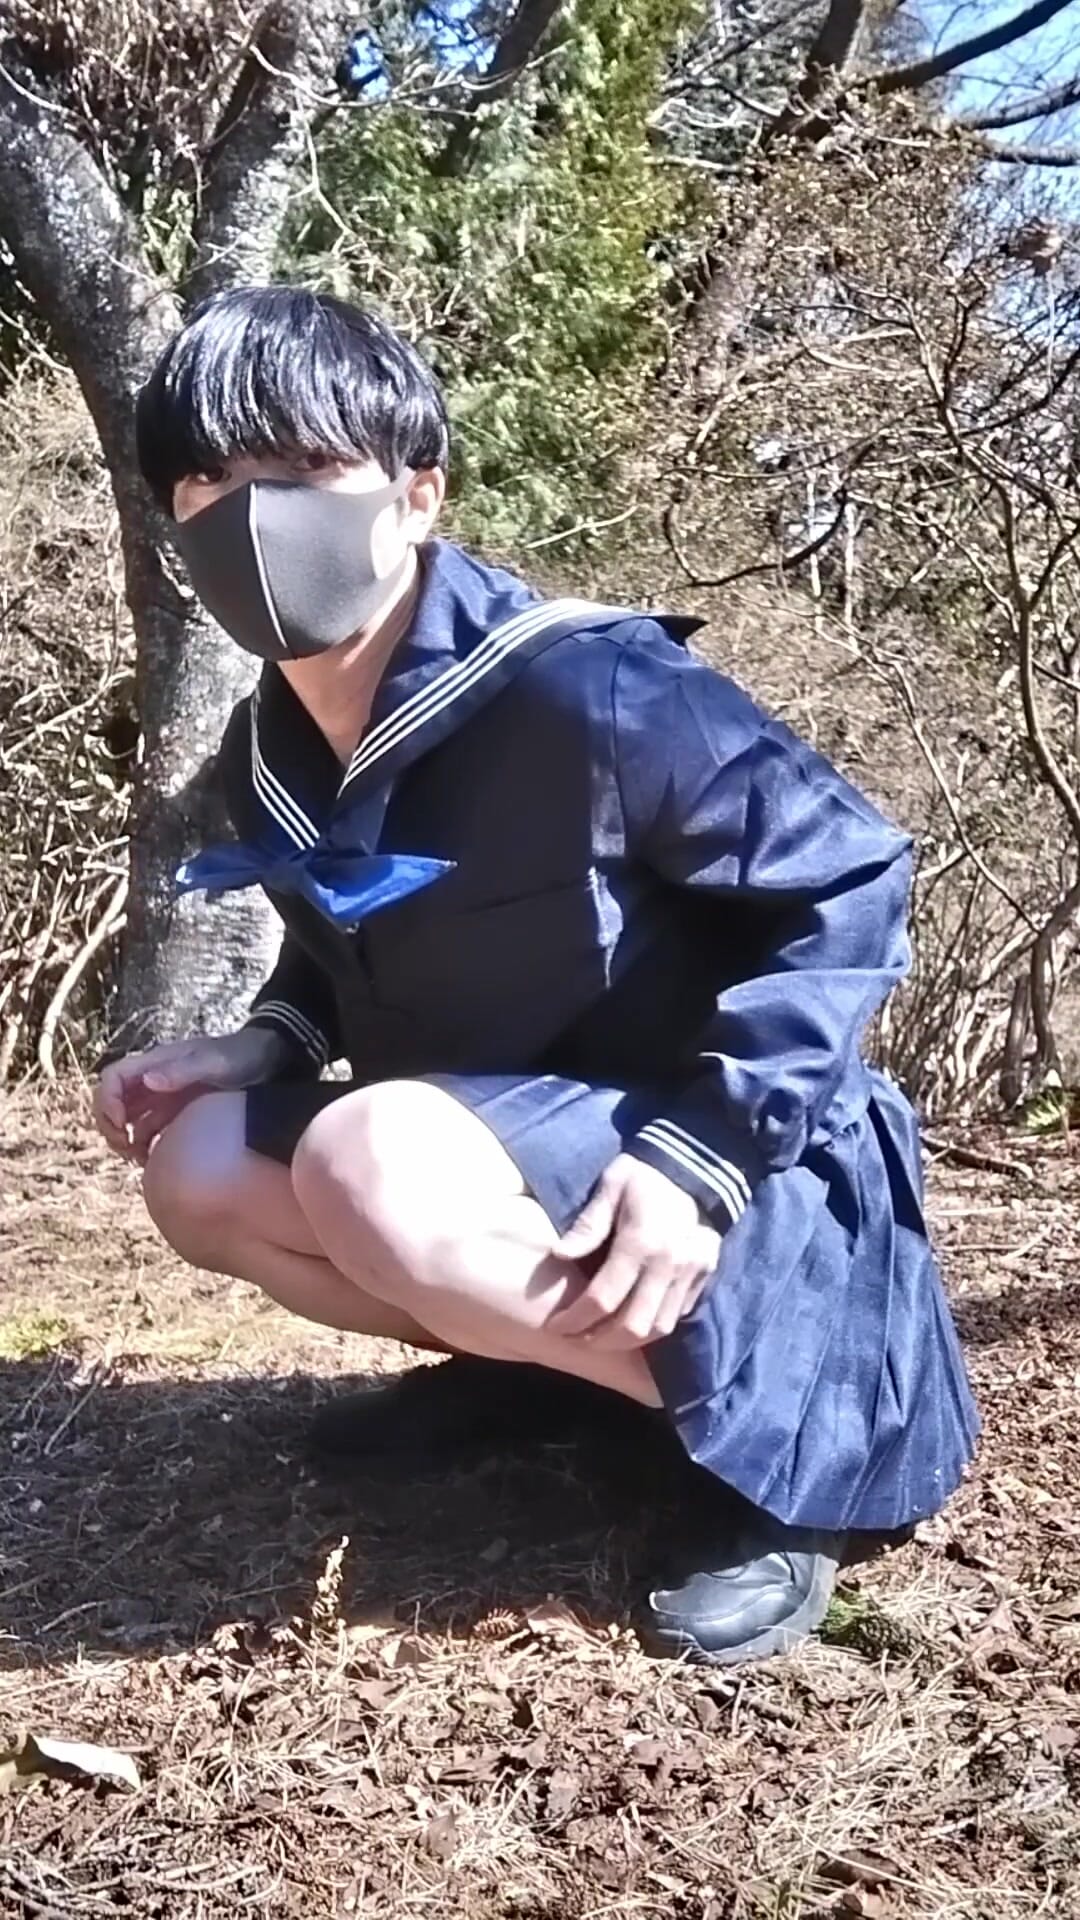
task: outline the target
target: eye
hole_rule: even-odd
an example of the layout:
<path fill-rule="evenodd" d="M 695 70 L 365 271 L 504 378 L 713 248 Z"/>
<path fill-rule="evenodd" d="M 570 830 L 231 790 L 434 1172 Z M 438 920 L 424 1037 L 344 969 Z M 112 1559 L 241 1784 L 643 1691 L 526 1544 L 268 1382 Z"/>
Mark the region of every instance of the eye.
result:
<path fill-rule="evenodd" d="M 190 477 L 193 484 L 197 486 L 208 486 L 219 485 L 228 478 L 228 470 L 223 466 L 211 466 Z"/>
<path fill-rule="evenodd" d="M 340 462 L 327 453 L 315 449 L 297 454 L 291 463 L 294 470 L 303 473 L 314 473 L 325 472 L 338 467 Z"/>

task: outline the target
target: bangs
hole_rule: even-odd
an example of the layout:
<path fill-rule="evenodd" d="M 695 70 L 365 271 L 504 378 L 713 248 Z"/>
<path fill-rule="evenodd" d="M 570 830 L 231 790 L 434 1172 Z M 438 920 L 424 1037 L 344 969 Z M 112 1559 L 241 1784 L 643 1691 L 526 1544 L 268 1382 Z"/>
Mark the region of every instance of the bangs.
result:
<path fill-rule="evenodd" d="M 203 304 L 169 345 L 139 395 L 136 408 L 137 452 L 141 473 L 162 506 L 170 512 L 176 482 L 242 456 L 259 457 L 316 451 L 352 463 L 376 459 L 391 479 L 404 470 L 447 466 L 448 432 L 445 405 L 433 375 L 413 348 L 375 315 L 332 297 L 283 286 L 229 292 Z"/>

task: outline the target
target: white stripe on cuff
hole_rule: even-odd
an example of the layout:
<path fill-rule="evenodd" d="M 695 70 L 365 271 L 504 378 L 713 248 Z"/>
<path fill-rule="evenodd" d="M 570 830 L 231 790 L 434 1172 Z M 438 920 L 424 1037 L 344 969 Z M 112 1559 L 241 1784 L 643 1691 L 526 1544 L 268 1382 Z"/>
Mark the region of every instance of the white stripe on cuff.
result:
<path fill-rule="evenodd" d="M 651 1123 L 640 1129 L 637 1137 L 657 1148 L 713 1190 L 723 1201 L 733 1222 L 740 1218 L 747 1204 L 740 1191 L 730 1179 L 714 1170 L 698 1155 L 667 1134 L 662 1124 Z"/>
<path fill-rule="evenodd" d="M 324 1035 L 308 1019 L 289 1003 L 278 1000 L 270 1000 L 254 1007 L 247 1024 L 251 1024 L 259 1019 L 267 1018 L 287 1029 L 305 1048 L 320 1066 L 326 1064 L 329 1056 L 329 1047 Z"/>
<path fill-rule="evenodd" d="M 669 1119 L 665 1118 L 655 1123 L 666 1132 L 680 1139 L 690 1150 L 731 1178 L 747 1204 L 751 1197 L 751 1189 L 748 1180 L 740 1167 L 716 1154 L 712 1149 Z"/>

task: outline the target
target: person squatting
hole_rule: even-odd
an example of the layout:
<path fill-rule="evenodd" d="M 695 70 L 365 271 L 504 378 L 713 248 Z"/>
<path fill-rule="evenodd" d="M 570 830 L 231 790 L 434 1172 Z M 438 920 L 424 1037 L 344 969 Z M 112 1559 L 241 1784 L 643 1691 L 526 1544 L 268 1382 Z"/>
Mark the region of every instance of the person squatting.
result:
<path fill-rule="evenodd" d="M 907 1100 L 860 1056 L 862 1030 L 905 970 L 910 844 L 835 769 L 686 646 L 697 621 L 539 594 L 435 536 L 449 462 L 445 402 L 424 360 L 377 317 L 333 297 L 276 286 L 231 291 L 200 306 L 167 347 L 137 400 L 138 458 L 202 602 L 231 639 L 264 661 L 256 691 L 231 714 L 218 761 L 236 842 L 197 854 L 177 876 L 183 889 L 263 886 L 285 925 L 279 960 L 240 1031 L 153 1047 L 105 1068 L 96 1095 L 97 1120 L 112 1146 L 144 1163 L 146 1206 L 166 1240 L 190 1263 L 248 1281 L 309 1320 L 450 1356 L 366 1393 L 337 1397 L 315 1416 L 317 1441 L 361 1453 L 427 1446 L 441 1457 L 474 1438 L 553 1433 L 584 1394 L 598 1427 L 626 1402 L 675 1433 L 686 1454 L 685 1528 L 641 1610 L 642 1637 L 652 1648 L 718 1664 L 782 1651 L 822 1622 L 839 1564 L 867 1537 L 898 1533 L 942 1506 L 970 1458 L 978 1423 L 925 1226 L 917 1128 Z M 349 1062 L 350 1080 L 320 1078 L 330 1060 Z"/>

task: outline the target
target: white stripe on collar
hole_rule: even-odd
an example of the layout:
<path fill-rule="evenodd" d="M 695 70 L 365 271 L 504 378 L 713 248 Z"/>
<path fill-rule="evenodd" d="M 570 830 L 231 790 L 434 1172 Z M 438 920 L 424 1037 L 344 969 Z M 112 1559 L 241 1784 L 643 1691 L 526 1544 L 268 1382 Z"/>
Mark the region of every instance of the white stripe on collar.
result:
<path fill-rule="evenodd" d="M 253 788 L 266 809 L 296 847 L 304 849 L 314 846 L 319 837 L 318 829 L 266 763 L 262 755 L 258 734 L 258 719 L 260 690 L 257 686 L 252 696 L 250 708 L 251 759 Z"/>
<path fill-rule="evenodd" d="M 573 599 L 536 603 L 497 627 L 472 653 L 415 694 L 375 728 L 359 743 L 343 780 L 341 790 L 370 765 L 437 714 L 479 680 L 525 640 L 580 613 L 597 612 L 595 603 Z M 611 609 L 614 618 L 621 610 Z"/>

